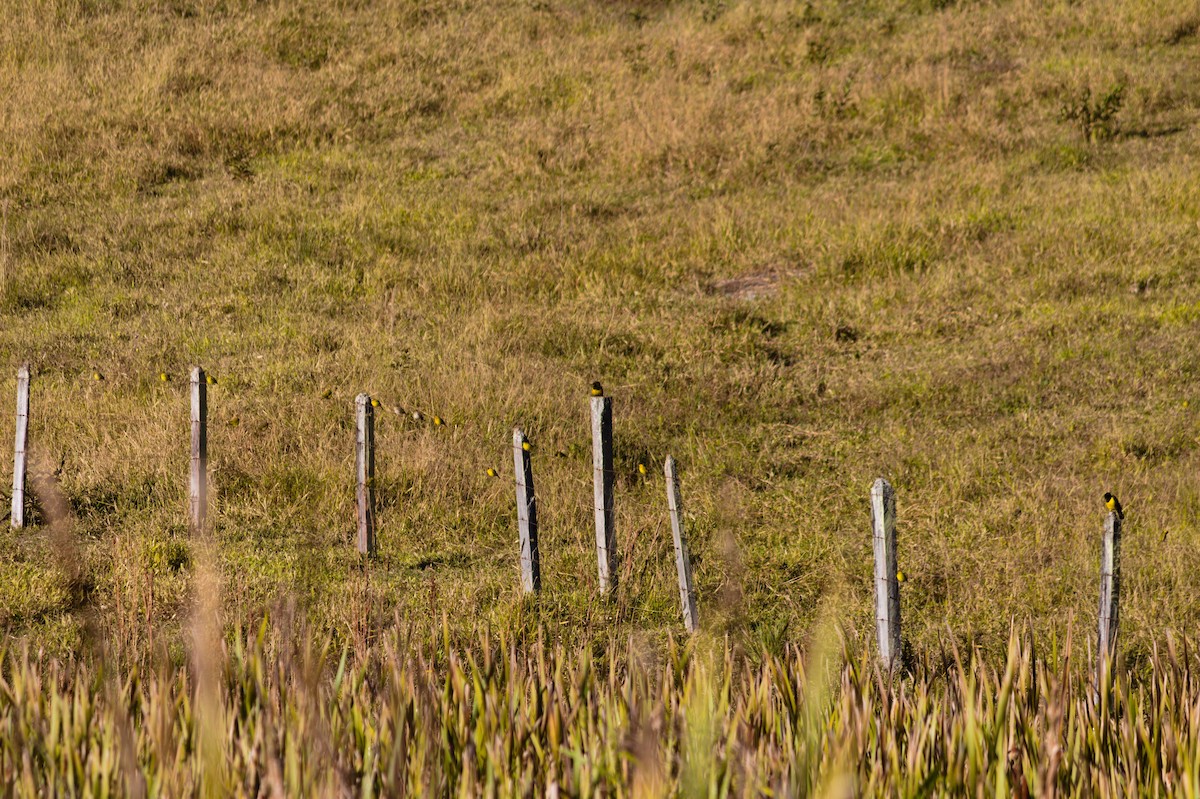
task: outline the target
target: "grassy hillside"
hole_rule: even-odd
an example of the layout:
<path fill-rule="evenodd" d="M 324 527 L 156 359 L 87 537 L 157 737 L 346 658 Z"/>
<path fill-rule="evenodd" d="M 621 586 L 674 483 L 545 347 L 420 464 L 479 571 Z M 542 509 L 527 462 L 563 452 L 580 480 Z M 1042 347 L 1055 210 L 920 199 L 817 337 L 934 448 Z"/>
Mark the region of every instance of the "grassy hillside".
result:
<path fill-rule="evenodd" d="M 0 388 L 11 398 L 19 362 L 35 367 L 32 434 L 69 507 L 89 592 L 66 580 L 42 528 L 0 533 L 0 613 L 8 630 L 60 651 L 77 645 L 90 606 L 98 623 L 134 645 L 151 632 L 178 643 L 198 552 L 185 531 L 188 366 L 200 363 L 219 379 L 210 392 L 213 514 L 227 621 L 293 595 L 334 635 L 364 644 L 394 616 L 449 616 L 455 629 L 480 621 L 592 640 L 639 629 L 657 637 L 679 625 L 660 467 L 668 452 L 681 461 L 704 627 L 777 645 L 802 638 L 826 601 L 864 638 L 871 632 L 870 480 L 886 474 L 898 490 L 906 633 L 917 652 L 950 635 L 1002 651 L 1013 617 L 1041 632 L 1094 621 L 1102 492 L 1113 489 L 1127 506 L 1122 647 L 1135 658 L 1166 628 L 1191 629 L 1200 618 L 1199 153 L 1200 15 L 1192 2 L 626 2 L 252 2 L 248 0 L 17 0 L 0 32 Z M 597 602 L 586 392 L 600 378 L 615 401 L 621 592 L 615 603 Z M 363 573 L 352 550 L 352 397 L 358 392 L 450 421 L 444 429 L 385 412 L 377 425 L 381 556 Z M 534 603 L 519 600 L 509 441 L 515 423 L 534 439 L 545 593 Z M 11 441 L 12 413 L 2 413 L 0 441 Z"/>

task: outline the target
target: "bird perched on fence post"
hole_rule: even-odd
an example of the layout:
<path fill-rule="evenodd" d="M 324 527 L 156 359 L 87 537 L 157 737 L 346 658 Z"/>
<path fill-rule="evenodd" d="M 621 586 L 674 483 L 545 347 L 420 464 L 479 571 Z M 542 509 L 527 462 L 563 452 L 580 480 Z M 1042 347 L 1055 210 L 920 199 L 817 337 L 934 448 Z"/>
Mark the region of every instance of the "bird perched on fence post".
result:
<path fill-rule="evenodd" d="M 1118 499 L 1110 492 L 1106 492 L 1103 497 L 1108 510 L 1116 512 L 1118 518 L 1123 520 L 1124 516 L 1122 507 Z"/>
<path fill-rule="evenodd" d="M 596 397 L 600 397 L 604 395 L 602 384 L 598 381 L 594 381 L 591 385 L 591 391 L 590 389 L 591 396 Z"/>

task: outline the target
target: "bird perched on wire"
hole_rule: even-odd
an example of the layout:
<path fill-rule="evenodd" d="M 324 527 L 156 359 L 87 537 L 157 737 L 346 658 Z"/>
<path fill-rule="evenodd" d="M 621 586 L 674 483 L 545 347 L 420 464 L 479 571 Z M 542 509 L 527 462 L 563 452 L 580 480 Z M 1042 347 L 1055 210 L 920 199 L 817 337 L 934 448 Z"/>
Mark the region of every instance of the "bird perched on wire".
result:
<path fill-rule="evenodd" d="M 594 397 L 602 397 L 604 394 L 602 384 L 598 381 L 594 381 L 591 385 L 590 394 Z"/>
<path fill-rule="evenodd" d="M 1109 492 L 1105 492 L 1104 497 L 1105 505 L 1107 509 L 1116 513 L 1119 519 L 1123 519 L 1124 517 L 1122 506 L 1116 496 Z"/>

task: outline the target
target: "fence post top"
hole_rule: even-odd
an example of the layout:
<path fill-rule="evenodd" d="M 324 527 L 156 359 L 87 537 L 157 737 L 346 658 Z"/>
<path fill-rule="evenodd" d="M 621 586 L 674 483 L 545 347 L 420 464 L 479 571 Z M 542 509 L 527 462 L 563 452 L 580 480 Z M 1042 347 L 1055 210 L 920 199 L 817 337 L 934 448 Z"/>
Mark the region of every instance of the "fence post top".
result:
<path fill-rule="evenodd" d="M 520 446 L 525 439 L 525 435 L 520 427 L 513 427 L 513 440 L 514 446 Z"/>
<path fill-rule="evenodd" d="M 676 463 L 672 455 L 668 455 L 664 463 L 664 471 L 667 476 L 673 475 L 675 471 Z"/>
<path fill-rule="evenodd" d="M 369 404 L 371 399 L 369 394 L 365 393 L 360 393 L 356 396 L 355 401 L 357 405 L 362 405 Z"/>
<path fill-rule="evenodd" d="M 894 489 L 888 480 L 882 477 L 878 477 L 871 486 L 871 496 L 886 497 L 894 494 Z"/>
<path fill-rule="evenodd" d="M 191 373 L 191 380 L 196 381 L 201 379 L 205 371 L 199 366 L 193 366 Z"/>

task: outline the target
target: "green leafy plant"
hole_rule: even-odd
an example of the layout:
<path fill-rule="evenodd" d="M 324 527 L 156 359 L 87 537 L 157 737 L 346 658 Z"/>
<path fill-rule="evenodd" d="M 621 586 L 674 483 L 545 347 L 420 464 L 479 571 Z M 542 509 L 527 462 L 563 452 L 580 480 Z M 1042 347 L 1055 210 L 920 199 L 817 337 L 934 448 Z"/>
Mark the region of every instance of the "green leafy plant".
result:
<path fill-rule="evenodd" d="M 1090 87 L 1085 87 L 1065 101 L 1060 111 L 1060 121 L 1070 122 L 1076 125 L 1085 140 L 1094 143 L 1111 137 L 1116 132 L 1116 117 L 1123 105 L 1125 88 L 1124 84 L 1116 84 L 1102 94 L 1094 98 Z"/>

